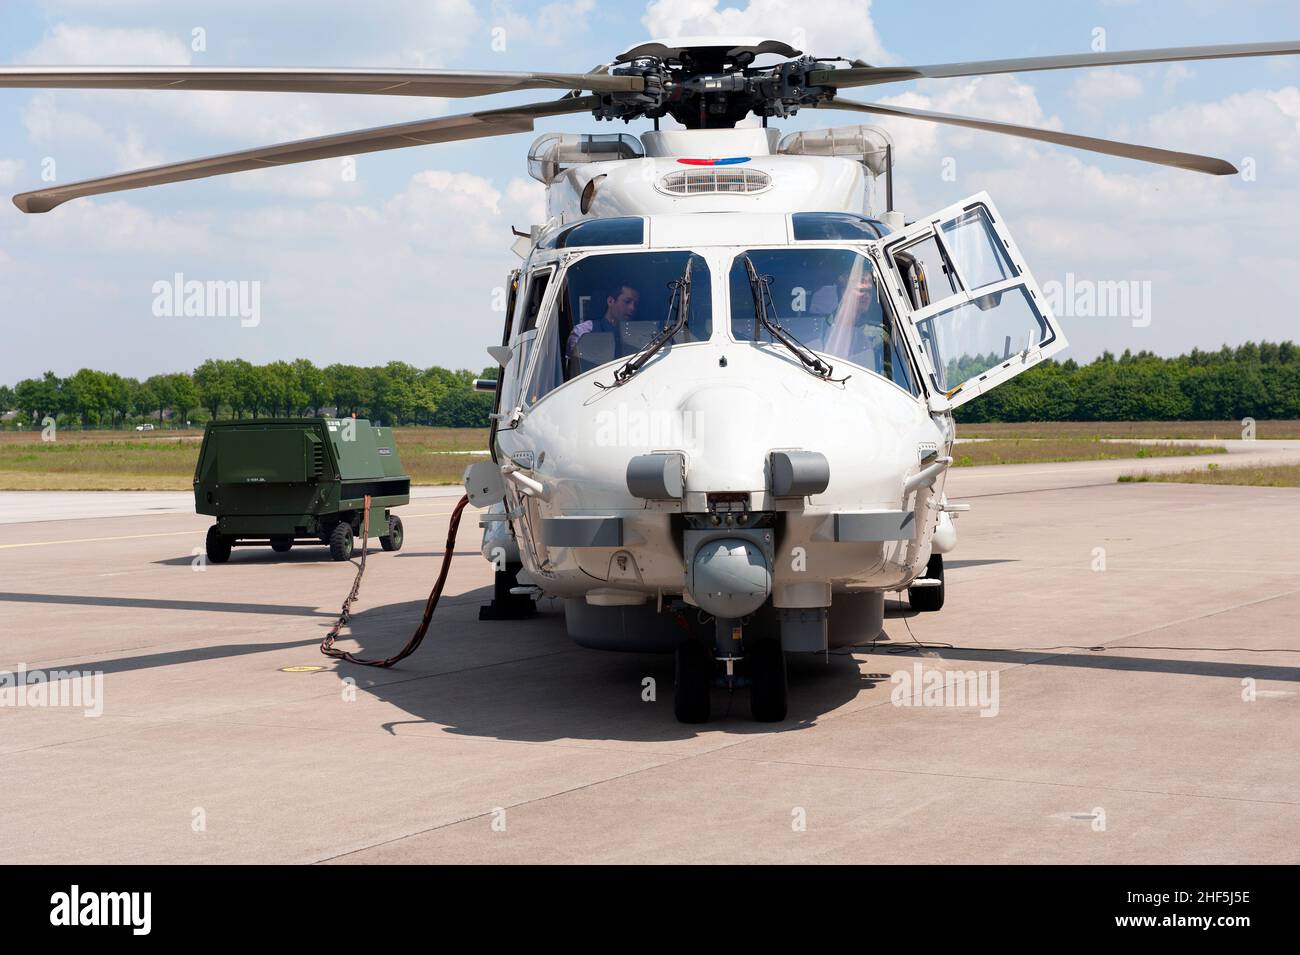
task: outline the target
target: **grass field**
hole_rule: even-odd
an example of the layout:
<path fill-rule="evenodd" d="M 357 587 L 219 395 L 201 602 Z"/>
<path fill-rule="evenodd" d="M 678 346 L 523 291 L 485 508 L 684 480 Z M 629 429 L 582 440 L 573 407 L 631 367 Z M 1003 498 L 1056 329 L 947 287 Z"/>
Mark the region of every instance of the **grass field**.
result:
<path fill-rule="evenodd" d="M 956 444 L 953 451 L 954 466 L 959 467 L 988 465 L 1109 460 L 1137 458 L 1170 457 L 1226 453 L 1224 449 L 1210 446 L 1141 444 L 1099 441 L 1097 437 L 1080 437 L 1076 438 L 999 438 Z"/>
<path fill-rule="evenodd" d="M 1244 426 L 1238 421 L 1138 421 L 1134 422 L 1069 422 L 957 424 L 957 435 L 961 438 L 999 438 L 1003 437 L 1052 439 L 1065 438 L 1221 439 L 1242 439 Z M 1300 439 L 1300 420 L 1266 420 L 1257 422 L 1255 437 L 1259 439 Z"/>
<path fill-rule="evenodd" d="M 202 431 L 111 432 L 107 431 L 61 431 L 54 442 L 42 442 L 39 433 L 0 432 L 0 490 L 186 490 L 190 489 Z M 1198 455 L 1221 453 L 1221 448 L 1100 442 L 1103 437 L 1193 438 L 1240 437 L 1240 426 L 1234 422 L 1138 422 L 1109 425 L 1086 423 L 958 426 L 959 436 L 991 439 L 959 444 L 954 451 L 955 466 L 1096 460 Z M 397 428 L 396 439 L 403 463 L 416 485 L 459 484 L 465 467 L 482 457 L 473 453 L 486 450 L 487 430 L 480 429 Z M 1266 437 L 1300 436 L 1300 422 L 1261 422 L 1257 434 Z"/>
<path fill-rule="evenodd" d="M 1212 463 L 1207 467 L 1167 473 L 1142 473 L 1123 475 L 1117 479 L 1123 483 L 1141 483 L 1152 482 L 1185 483 L 1270 487 L 1300 487 L 1300 464 L 1270 466 L 1222 468 Z"/>
<path fill-rule="evenodd" d="M 202 435 L 202 431 L 111 432 L 107 431 L 60 431 L 55 441 L 43 442 L 39 433 L 0 433 L 0 490 L 190 490 Z M 479 429 L 398 428 L 395 435 L 401 460 L 415 484 L 458 484 L 466 467 L 482 457 L 468 452 L 486 450 L 487 431 Z"/>

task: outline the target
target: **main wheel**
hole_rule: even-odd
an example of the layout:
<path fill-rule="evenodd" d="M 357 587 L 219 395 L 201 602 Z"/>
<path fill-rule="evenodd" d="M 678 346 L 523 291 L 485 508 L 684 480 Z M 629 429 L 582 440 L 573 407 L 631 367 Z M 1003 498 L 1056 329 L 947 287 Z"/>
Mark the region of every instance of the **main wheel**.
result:
<path fill-rule="evenodd" d="M 349 560 L 353 553 L 354 539 L 351 525 L 346 521 L 340 521 L 331 532 L 329 542 L 329 548 L 332 559 L 336 561 L 344 561 Z"/>
<path fill-rule="evenodd" d="M 219 525 L 215 524 L 208 529 L 205 541 L 205 548 L 207 560 L 213 563 L 222 563 L 227 562 L 232 552 L 233 538 L 220 533 Z"/>
<path fill-rule="evenodd" d="M 390 514 L 388 521 L 388 534 L 380 536 L 380 543 L 383 550 L 388 551 L 400 551 L 403 541 L 403 527 L 400 517 Z"/>
<path fill-rule="evenodd" d="M 939 611 L 944 605 L 945 594 L 943 556 L 937 553 L 930 556 L 924 577 L 939 580 L 939 586 L 914 587 L 908 589 L 908 600 L 912 609 L 919 612 Z"/>
<path fill-rule="evenodd" d="M 294 538 L 290 535 L 273 535 L 270 539 L 271 548 L 274 552 L 283 553 L 290 551 L 294 543 Z"/>
<path fill-rule="evenodd" d="M 751 683 L 750 699 L 752 719 L 761 722 L 781 722 L 787 715 L 788 685 L 785 654 L 778 639 L 765 638 L 755 640 L 745 649 Z"/>
<path fill-rule="evenodd" d="M 675 660 L 674 711 L 677 719 L 684 723 L 705 723 L 709 718 L 713 668 L 712 654 L 702 641 L 688 639 L 677 645 Z"/>

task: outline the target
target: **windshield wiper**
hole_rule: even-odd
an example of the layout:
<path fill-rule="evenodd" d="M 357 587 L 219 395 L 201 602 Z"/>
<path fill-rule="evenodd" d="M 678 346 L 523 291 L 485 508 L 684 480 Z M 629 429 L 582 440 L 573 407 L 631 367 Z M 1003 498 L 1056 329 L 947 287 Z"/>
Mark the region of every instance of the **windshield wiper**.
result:
<path fill-rule="evenodd" d="M 690 306 L 693 259 L 694 255 L 690 255 L 682 276 L 669 284 L 672 290 L 665 326 L 654 339 L 649 342 L 637 353 L 615 372 L 615 385 L 622 384 L 632 377 L 682 329 L 688 319 Z"/>
<path fill-rule="evenodd" d="M 768 308 L 768 303 L 772 301 L 770 289 L 771 276 L 760 276 L 750 257 L 742 255 L 753 298 L 755 312 L 760 322 L 776 340 L 787 347 L 814 376 L 830 381 L 833 367 L 810 351 L 786 331 L 773 316 L 776 310 L 773 301 L 770 314 Z"/>

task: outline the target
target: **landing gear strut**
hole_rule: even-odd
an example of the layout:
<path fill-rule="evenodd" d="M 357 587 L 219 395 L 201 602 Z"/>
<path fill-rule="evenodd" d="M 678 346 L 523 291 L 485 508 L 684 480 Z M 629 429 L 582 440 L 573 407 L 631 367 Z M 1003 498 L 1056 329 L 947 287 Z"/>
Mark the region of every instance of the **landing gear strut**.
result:
<path fill-rule="evenodd" d="M 676 717 L 680 722 L 694 724 L 707 722 L 710 715 L 710 695 L 713 681 L 714 661 L 710 650 L 702 641 L 691 638 L 682 641 L 676 648 L 675 665 L 674 710 Z"/>
<path fill-rule="evenodd" d="M 781 722 L 787 715 L 788 685 L 785 654 L 778 639 L 767 638 L 754 640 L 747 651 L 747 663 L 751 683 L 750 694 L 751 715 L 754 720 L 760 722 Z"/>
<path fill-rule="evenodd" d="M 515 620 L 532 618 L 536 612 L 536 603 L 529 595 L 512 593 L 512 589 L 520 587 L 517 576 L 522 569 L 522 563 L 507 563 L 505 570 L 495 571 L 493 598 L 490 604 L 479 607 L 479 620 Z"/>
<path fill-rule="evenodd" d="M 742 637 L 740 621 L 716 619 L 713 644 L 697 636 L 689 637 L 677 645 L 675 661 L 674 712 L 679 721 L 685 723 L 703 723 L 709 719 L 711 690 L 715 687 L 725 688 L 730 692 L 742 687 L 749 687 L 751 715 L 757 722 L 780 722 L 786 718 L 788 707 L 788 684 L 785 655 L 779 636 L 767 628 L 754 624 L 752 636 Z"/>
<path fill-rule="evenodd" d="M 919 612 L 939 611 L 943 606 L 945 594 L 943 556 L 937 553 L 931 555 L 923 578 L 916 579 L 908 590 L 908 600 L 912 609 Z"/>

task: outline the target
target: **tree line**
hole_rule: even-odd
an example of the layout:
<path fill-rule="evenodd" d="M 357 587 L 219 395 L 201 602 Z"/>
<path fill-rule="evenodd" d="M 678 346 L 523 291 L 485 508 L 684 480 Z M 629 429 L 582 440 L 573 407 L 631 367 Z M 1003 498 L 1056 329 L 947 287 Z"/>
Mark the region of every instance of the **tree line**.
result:
<path fill-rule="evenodd" d="M 256 365 L 241 359 L 211 359 L 189 373 L 158 374 L 143 380 L 85 368 L 66 378 L 50 373 L 0 388 L 0 410 L 15 410 L 18 426 L 36 426 L 48 416 L 63 424 L 92 428 L 117 428 L 144 421 L 178 427 L 220 418 L 311 416 L 326 413 L 344 417 L 353 414 L 389 425 L 413 424 L 452 427 L 488 427 L 494 396 L 471 390 L 474 377 L 496 377 L 496 367 L 478 373 L 434 367 L 421 369 L 400 361 L 372 368 L 338 363 L 322 368 L 305 359 Z"/>
<path fill-rule="evenodd" d="M 435 367 L 421 369 L 399 361 L 372 367 L 338 364 L 320 368 L 305 359 L 257 365 L 236 359 L 206 361 L 192 372 L 155 375 L 143 381 L 85 368 L 64 379 L 51 373 L 0 388 L 0 411 L 17 410 L 17 422 L 28 427 L 48 417 L 85 427 L 120 427 L 138 421 L 199 424 L 208 419 L 354 413 L 388 425 L 409 424 L 455 427 L 488 427 L 493 395 L 472 391 L 473 372 Z M 1108 352 L 1089 363 L 1046 361 L 957 410 L 961 422 L 1183 420 L 1300 419 L 1300 346 L 1287 341 L 1254 343 L 1164 358 L 1147 351 L 1116 356 Z M 494 379 L 499 369 L 491 366 L 477 376 Z"/>
<path fill-rule="evenodd" d="M 1210 351 L 1197 350 L 1172 358 L 1162 358 L 1149 351 L 1125 352 L 1117 358 L 1108 351 L 1090 363 L 1046 361 L 974 400 L 956 411 L 958 422 L 1183 420 L 1300 419 L 1300 347 L 1290 341 L 1252 343 Z"/>

